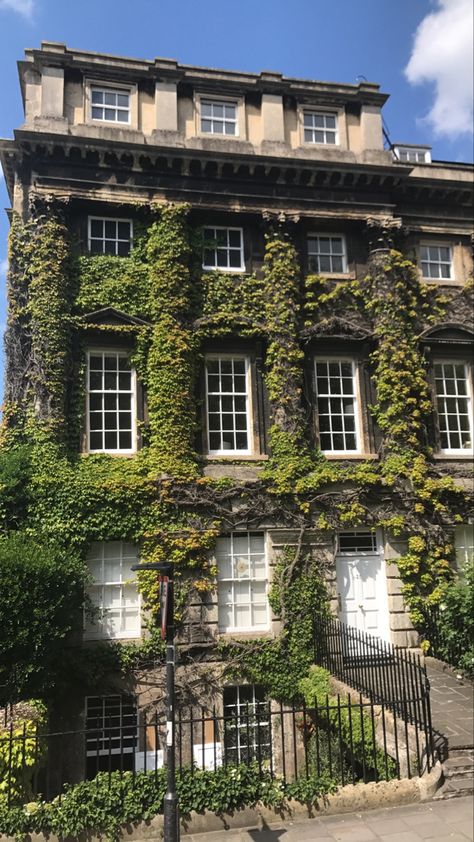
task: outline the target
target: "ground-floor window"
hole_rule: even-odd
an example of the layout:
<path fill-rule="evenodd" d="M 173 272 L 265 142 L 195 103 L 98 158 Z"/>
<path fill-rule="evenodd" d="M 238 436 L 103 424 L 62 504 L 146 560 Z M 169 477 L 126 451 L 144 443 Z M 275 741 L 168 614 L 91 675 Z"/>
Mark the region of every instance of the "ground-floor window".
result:
<path fill-rule="evenodd" d="M 86 745 L 86 770 L 87 778 L 92 778 L 100 771 L 129 770 L 133 769 L 134 755 L 137 749 L 138 739 L 138 714 L 135 696 L 121 695 L 111 695 L 109 696 L 90 696 L 86 698 L 86 715 L 85 719 L 86 733 L 85 741 Z"/>
<path fill-rule="evenodd" d="M 227 763 L 248 763 L 255 760 L 259 762 L 269 759 L 271 754 L 271 728 L 269 702 L 265 697 L 263 689 L 257 685 L 243 685 L 224 688 L 224 749 Z"/>

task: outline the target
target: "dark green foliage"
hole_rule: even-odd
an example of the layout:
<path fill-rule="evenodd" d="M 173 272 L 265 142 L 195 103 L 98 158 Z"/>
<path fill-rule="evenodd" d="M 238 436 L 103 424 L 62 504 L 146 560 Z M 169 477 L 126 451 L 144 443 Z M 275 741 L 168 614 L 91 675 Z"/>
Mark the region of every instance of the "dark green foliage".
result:
<path fill-rule="evenodd" d="M 469 675 L 474 677 L 474 564 L 472 563 L 465 568 L 463 577 L 449 584 L 444 592 L 437 616 L 437 635 L 439 642 L 436 655 Z"/>
<path fill-rule="evenodd" d="M 60 801 L 32 803 L 25 808 L 15 807 L 9 808 L 0 799 L 0 833 L 12 835 L 21 842 L 27 833 L 54 834 L 76 838 L 83 832 L 102 832 L 110 842 L 117 842 L 125 836 L 124 826 L 148 820 L 163 812 L 163 800 L 166 789 L 166 769 L 159 769 L 155 772 L 137 774 L 101 773 L 93 781 L 86 781 L 66 790 Z M 214 772 L 184 769 L 176 776 L 181 816 L 187 816 L 193 811 L 202 812 L 207 809 L 219 814 L 232 811 L 261 802 L 267 806 L 282 807 L 289 798 L 309 803 L 335 789 L 335 783 L 328 776 L 314 777 L 285 784 L 279 779 L 272 780 L 269 770 L 260 772 L 257 764 L 221 768 Z"/>
<path fill-rule="evenodd" d="M 64 667 L 68 636 L 74 631 L 81 628 L 81 606 L 83 602 L 85 572 L 83 563 L 70 551 L 66 551 L 52 541 L 40 543 L 26 534 L 14 532 L 0 539 L 0 627 L 2 631 L 2 651 L 0 663 L 0 683 L 3 702 L 38 696 L 51 697 L 58 674 Z"/>
<path fill-rule="evenodd" d="M 78 293 L 75 304 L 77 309 L 81 312 L 86 313 L 106 307 L 113 307 L 130 315 L 143 316 L 148 314 L 148 265 L 140 260 L 133 253 L 130 257 L 118 257 L 109 255 L 83 256 L 78 257 L 75 267 L 77 277 Z"/>
<path fill-rule="evenodd" d="M 31 448 L 24 445 L 15 447 L 10 450 L 0 449 L 0 531 L 18 527 L 26 516 L 30 495 L 29 482 L 31 478 Z"/>
<path fill-rule="evenodd" d="M 301 680 L 298 688 L 304 699 L 308 710 L 307 716 L 313 720 L 314 727 L 318 728 L 322 726 L 331 728 L 335 734 L 341 731 L 347 756 L 358 762 L 362 768 L 376 770 L 376 778 L 384 778 L 387 770 L 389 777 L 394 777 L 396 773 L 396 764 L 391 758 L 387 758 L 385 752 L 376 745 L 373 738 L 371 722 L 371 717 L 365 714 L 354 699 L 355 703 L 351 717 L 346 706 L 348 699 L 341 699 L 342 707 L 338 711 L 337 704 L 337 697 L 332 691 L 330 673 L 322 667 L 312 666 L 307 676 Z"/>

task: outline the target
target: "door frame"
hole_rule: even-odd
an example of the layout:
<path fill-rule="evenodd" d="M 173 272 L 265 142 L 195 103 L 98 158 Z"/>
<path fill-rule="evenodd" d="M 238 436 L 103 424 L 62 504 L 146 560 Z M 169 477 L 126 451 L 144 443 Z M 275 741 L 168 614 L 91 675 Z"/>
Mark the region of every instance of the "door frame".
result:
<path fill-rule="evenodd" d="M 380 561 L 380 571 L 383 579 L 380 585 L 381 592 L 383 592 L 383 605 L 378 605 L 379 610 L 383 612 L 384 622 L 384 634 L 377 633 L 380 639 L 389 643 L 391 642 L 390 617 L 388 594 L 387 580 L 385 564 L 385 548 L 382 531 L 379 527 L 375 531 L 375 549 L 370 551 L 355 552 L 339 550 L 339 533 L 337 537 L 337 551 L 335 555 L 335 565 L 337 596 L 338 610 L 339 619 L 342 619 L 343 609 L 341 595 L 338 585 L 338 563 L 348 560 L 358 558 L 378 558 Z M 363 529 L 346 531 L 363 532 L 373 531 L 371 530 Z M 347 530 L 340 530 L 343 532 Z"/>

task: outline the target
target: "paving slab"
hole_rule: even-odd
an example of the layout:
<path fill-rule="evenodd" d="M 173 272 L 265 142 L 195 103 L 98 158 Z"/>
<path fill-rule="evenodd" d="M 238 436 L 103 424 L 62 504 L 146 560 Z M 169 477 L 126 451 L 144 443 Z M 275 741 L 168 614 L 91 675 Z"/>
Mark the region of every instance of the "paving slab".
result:
<path fill-rule="evenodd" d="M 434 729 L 448 738 L 448 749 L 452 750 L 459 746 L 474 746 L 474 723 L 472 714 L 474 702 L 474 688 L 472 682 L 465 678 L 458 678 L 455 671 L 433 658 L 427 657 L 426 662 L 427 674 L 430 684 L 431 711 Z"/>

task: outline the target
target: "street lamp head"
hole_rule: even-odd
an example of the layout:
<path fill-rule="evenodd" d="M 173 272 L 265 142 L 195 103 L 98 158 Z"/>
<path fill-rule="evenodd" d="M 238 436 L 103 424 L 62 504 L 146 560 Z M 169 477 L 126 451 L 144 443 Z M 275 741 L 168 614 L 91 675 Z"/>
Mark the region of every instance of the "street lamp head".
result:
<path fill-rule="evenodd" d="M 173 564 L 169 562 L 146 562 L 137 564 L 131 566 L 131 571 L 153 572 L 153 571 L 165 576 L 169 576 L 173 569 Z"/>

